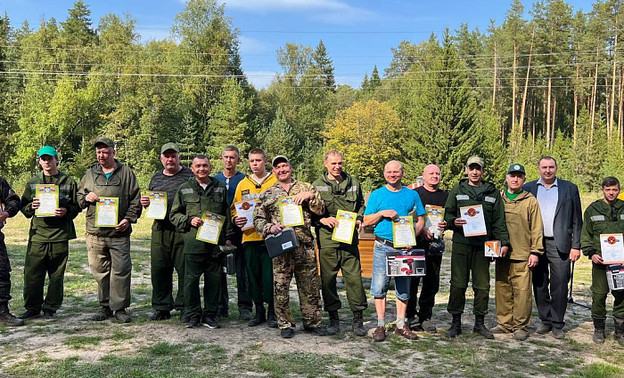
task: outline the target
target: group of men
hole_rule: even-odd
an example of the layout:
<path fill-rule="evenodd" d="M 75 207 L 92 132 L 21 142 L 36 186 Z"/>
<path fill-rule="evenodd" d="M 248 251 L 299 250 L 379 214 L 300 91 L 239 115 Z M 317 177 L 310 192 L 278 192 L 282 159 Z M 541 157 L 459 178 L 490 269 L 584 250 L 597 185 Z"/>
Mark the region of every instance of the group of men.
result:
<path fill-rule="evenodd" d="M 423 184 L 413 190 L 402 185 L 404 169 L 398 160 L 386 163 L 383 174 L 387 184 L 371 193 L 366 207 L 360 181 L 344 172 L 342 156 L 336 149 L 324 154 L 325 173 L 312 184 L 295 180 L 288 157 L 278 155 L 272 159 L 272 171 L 267 171 L 267 155 L 258 147 L 247 153 L 251 174 L 239 173 L 240 151 L 232 145 L 222 151 L 223 172 L 211 177 L 211 161 L 206 155 L 195 155 L 189 169 L 181 166 L 179 148 L 172 142 L 161 147 L 160 159 L 163 166 L 150 180 L 148 192 L 167 192 L 166 216 L 153 221 L 151 239 L 152 321 L 167 320 L 175 309 L 187 327 L 219 328 L 218 317 L 228 317 L 227 279 L 223 270 L 225 256 L 232 257 L 236 276 L 239 317 L 253 327 L 263 324 L 280 329 L 281 337 L 290 338 L 295 334 L 295 322 L 290 311 L 289 287 L 294 274 L 296 279 L 304 331 L 318 335 L 337 334 L 340 328 L 337 276 L 341 271 L 352 316 L 351 328 L 357 336 L 367 335 L 363 314 L 368 305 L 362 281 L 358 237 L 363 226 L 373 226 L 375 237 L 371 289 L 378 320 L 372 335 L 376 341 L 386 340 L 386 296 L 391 279 L 386 272 L 388 254 L 404 253 L 406 248 L 394 246 L 394 225 L 400 217 L 412 216 L 416 246 L 425 252 L 425 276 L 395 277 L 396 309 L 396 334 L 411 340 L 419 338 L 415 331 L 437 332 L 432 316 L 440 278 L 440 268 L 445 245 L 441 232 L 453 229 L 450 293 L 447 309 L 454 320 L 445 335 L 454 338 L 462 333 L 461 321 L 470 274 L 474 293 L 474 332 L 491 339 L 495 333 L 512 333 L 515 340 L 527 339 L 533 291 L 541 322 L 536 332 L 563 338 L 571 267 L 582 251 L 593 261 L 592 278 L 594 342 L 604 342 L 608 267 L 601 258 L 600 233 L 624 233 L 624 203 L 617 198 L 620 188 L 618 179 L 607 177 L 602 184 L 604 198 L 589 205 L 583 223 L 578 187 L 556 177 L 557 163 L 553 157 L 542 157 L 538 164 L 540 179 L 527 183 L 524 166 L 512 163 L 506 175 L 506 188 L 500 192 L 493 183 L 483 180 L 485 165 L 482 157 L 470 156 L 465 167 L 466 177 L 448 192 L 440 190 L 440 169 L 435 164 L 425 166 L 422 177 Z M 24 273 L 24 305 L 27 311 L 17 318 L 9 312 L 10 288 L 10 266 L 2 232 L 0 242 L 0 322 L 10 325 L 24 325 L 24 319 L 42 316 L 52 321 L 63 300 L 63 279 L 68 257 L 68 242 L 76 237 L 73 219 L 86 208 L 86 241 L 89 265 L 98 286 L 99 311 L 91 319 L 98 322 L 113 317 L 120 322 L 129 322 L 131 262 L 130 251 L 131 226 L 151 204 L 150 196 L 142 196 L 135 175 L 129 167 L 115 159 L 115 143 L 104 136 L 93 143 L 97 160 L 78 183 L 58 169 L 59 157 L 54 147 L 44 146 L 38 152 L 41 172 L 28 181 L 21 199 L 0 178 L 1 224 L 21 210 L 31 221 Z M 302 223 L 293 227 L 299 247 L 271 259 L 264 239 L 282 232 L 285 227 L 280 205 L 285 196 L 301 209 Z M 498 240 L 501 254 L 495 261 L 497 325 L 487 328 L 484 319 L 488 311 L 491 258 L 484 254 L 485 241 Z M 38 216 L 40 187 L 53 184 L 59 190 L 57 208 L 47 216 Z M 351 243 L 336 240 L 332 235 L 339 222 L 336 215 L 341 212 L 355 213 L 356 218 Z M 614 291 L 615 339 L 624 345 L 624 292 Z M 98 202 L 113 198 L 116 202 L 116 223 L 103 226 L 97 222 Z M 207 243 L 198 233 L 208 220 L 207 213 L 219 220 L 216 240 Z M 444 219 L 437 223 L 437 230 L 425 227 L 426 205 L 444 209 Z M 464 232 L 470 217 L 480 212 L 486 227 L 480 233 Z M 255 206 L 252 215 L 239 214 L 235 205 L 244 202 Z M 326 328 L 321 326 L 321 295 L 330 320 Z M 177 292 L 174 298 L 174 270 L 177 274 Z M 45 276 L 50 277 L 47 292 L 44 297 Z M 203 308 L 199 284 L 203 275 Z M 320 269 L 317 273 L 316 239 Z"/>

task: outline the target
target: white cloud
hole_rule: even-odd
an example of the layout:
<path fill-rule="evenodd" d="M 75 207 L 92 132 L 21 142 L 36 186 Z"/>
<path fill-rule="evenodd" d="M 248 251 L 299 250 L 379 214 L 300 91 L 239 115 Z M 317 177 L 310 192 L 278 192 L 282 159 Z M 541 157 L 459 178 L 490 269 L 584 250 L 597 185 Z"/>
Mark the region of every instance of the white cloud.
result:
<path fill-rule="evenodd" d="M 240 36 L 239 39 L 240 44 L 239 49 L 242 54 L 251 54 L 265 52 L 267 51 L 268 47 L 264 42 L 259 40 L 243 36 Z"/>
<path fill-rule="evenodd" d="M 259 90 L 268 88 L 271 83 L 275 78 L 279 74 L 274 71 L 245 71 L 245 76 L 246 74 L 248 80 L 255 88 Z"/>

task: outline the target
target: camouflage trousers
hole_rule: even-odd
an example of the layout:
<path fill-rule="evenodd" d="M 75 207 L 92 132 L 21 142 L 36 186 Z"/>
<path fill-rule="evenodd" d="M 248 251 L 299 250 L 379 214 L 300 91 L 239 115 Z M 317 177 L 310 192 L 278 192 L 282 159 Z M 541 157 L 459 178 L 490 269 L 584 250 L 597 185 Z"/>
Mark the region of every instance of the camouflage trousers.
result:
<path fill-rule="evenodd" d="M 291 314 L 290 305 L 289 287 L 294 273 L 298 290 L 302 320 L 304 327 L 314 328 L 321 327 L 320 280 L 317 273 L 317 265 L 314 247 L 312 243 L 301 244 L 298 249 L 276 257 L 273 260 L 274 292 L 274 299 L 275 311 L 280 329 L 289 328 L 295 328 L 295 322 Z"/>

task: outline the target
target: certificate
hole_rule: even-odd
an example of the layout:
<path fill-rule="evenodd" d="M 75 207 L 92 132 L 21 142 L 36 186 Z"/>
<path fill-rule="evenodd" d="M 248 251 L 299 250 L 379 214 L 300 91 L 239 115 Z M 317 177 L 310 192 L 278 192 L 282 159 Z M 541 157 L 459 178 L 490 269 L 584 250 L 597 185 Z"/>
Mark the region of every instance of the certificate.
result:
<path fill-rule="evenodd" d="M 40 217 L 52 217 L 55 215 L 55 211 L 59 206 L 59 189 L 57 185 L 45 184 L 36 185 L 36 198 L 38 198 L 40 203 L 39 208 L 35 210 L 35 216 Z"/>
<path fill-rule="evenodd" d="M 618 233 L 616 234 L 600 234 L 600 242 L 602 259 L 604 264 L 624 263 L 624 250 L 623 233 Z"/>
<path fill-rule="evenodd" d="M 332 236 L 332 240 L 348 244 L 352 243 L 354 232 L 356 226 L 357 214 L 352 212 L 338 210 L 336 217 L 338 224 L 337 226 L 333 228 Z"/>
<path fill-rule="evenodd" d="M 253 220 L 253 212 L 256 207 L 257 202 L 254 198 L 249 200 L 245 200 L 234 204 L 236 212 L 238 217 L 245 217 L 247 220 L 245 224 L 241 229 L 244 231 L 254 229 Z"/>
<path fill-rule="evenodd" d="M 294 196 L 289 196 L 278 199 L 280 215 L 281 224 L 285 227 L 289 227 L 298 226 L 304 225 L 304 220 L 303 216 L 302 207 L 294 203 Z"/>
<path fill-rule="evenodd" d="M 210 213 L 205 213 L 202 218 L 203 224 L 199 228 L 197 232 L 196 239 L 202 241 L 212 244 L 218 244 L 220 234 L 224 224 L 224 216 L 216 214 Z"/>
<path fill-rule="evenodd" d="M 401 248 L 410 247 L 416 245 L 416 237 L 414 227 L 413 216 L 402 216 L 397 218 L 393 222 L 392 226 L 393 236 L 393 246 L 396 248 Z"/>
<path fill-rule="evenodd" d="M 425 226 L 431 233 L 435 238 L 440 238 L 443 232 L 438 229 L 438 224 L 444 221 L 444 215 L 445 211 L 444 207 L 440 206 L 430 205 L 426 205 L 425 208 L 426 213 L 425 216 Z"/>
<path fill-rule="evenodd" d="M 150 219 L 165 219 L 167 211 L 167 192 L 154 191 L 149 193 L 148 195 L 150 203 L 147 209 L 146 217 Z"/>
<path fill-rule="evenodd" d="M 466 220 L 467 223 L 463 225 L 463 232 L 465 237 L 478 236 L 487 235 L 487 230 L 484 217 L 483 209 L 482 205 L 474 205 L 468 206 L 460 207 L 461 218 Z"/>
<path fill-rule="evenodd" d="M 96 203 L 95 216 L 95 227 L 116 227 L 118 223 L 119 199 L 116 197 L 100 197 L 99 201 Z"/>

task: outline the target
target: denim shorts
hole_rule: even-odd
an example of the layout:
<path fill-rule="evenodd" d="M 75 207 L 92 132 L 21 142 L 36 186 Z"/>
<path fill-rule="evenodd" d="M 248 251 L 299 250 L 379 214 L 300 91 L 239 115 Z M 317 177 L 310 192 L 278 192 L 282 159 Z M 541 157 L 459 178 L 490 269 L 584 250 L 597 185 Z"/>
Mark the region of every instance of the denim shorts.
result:
<path fill-rule="evenodd" d="M 372 279 L 370 293 L 375 298 L 383 298 L 386 296 L 389 286 L 391 277 L 386 275 L 386 254 L 389 252 L 394 251 L 394 248 L 376 241 L 374 242 L 373 258 Z M 407 302 L 410 296 L 410 277 L 394 277 L 395 281 L 395 297 L 403 302 Z"/>

